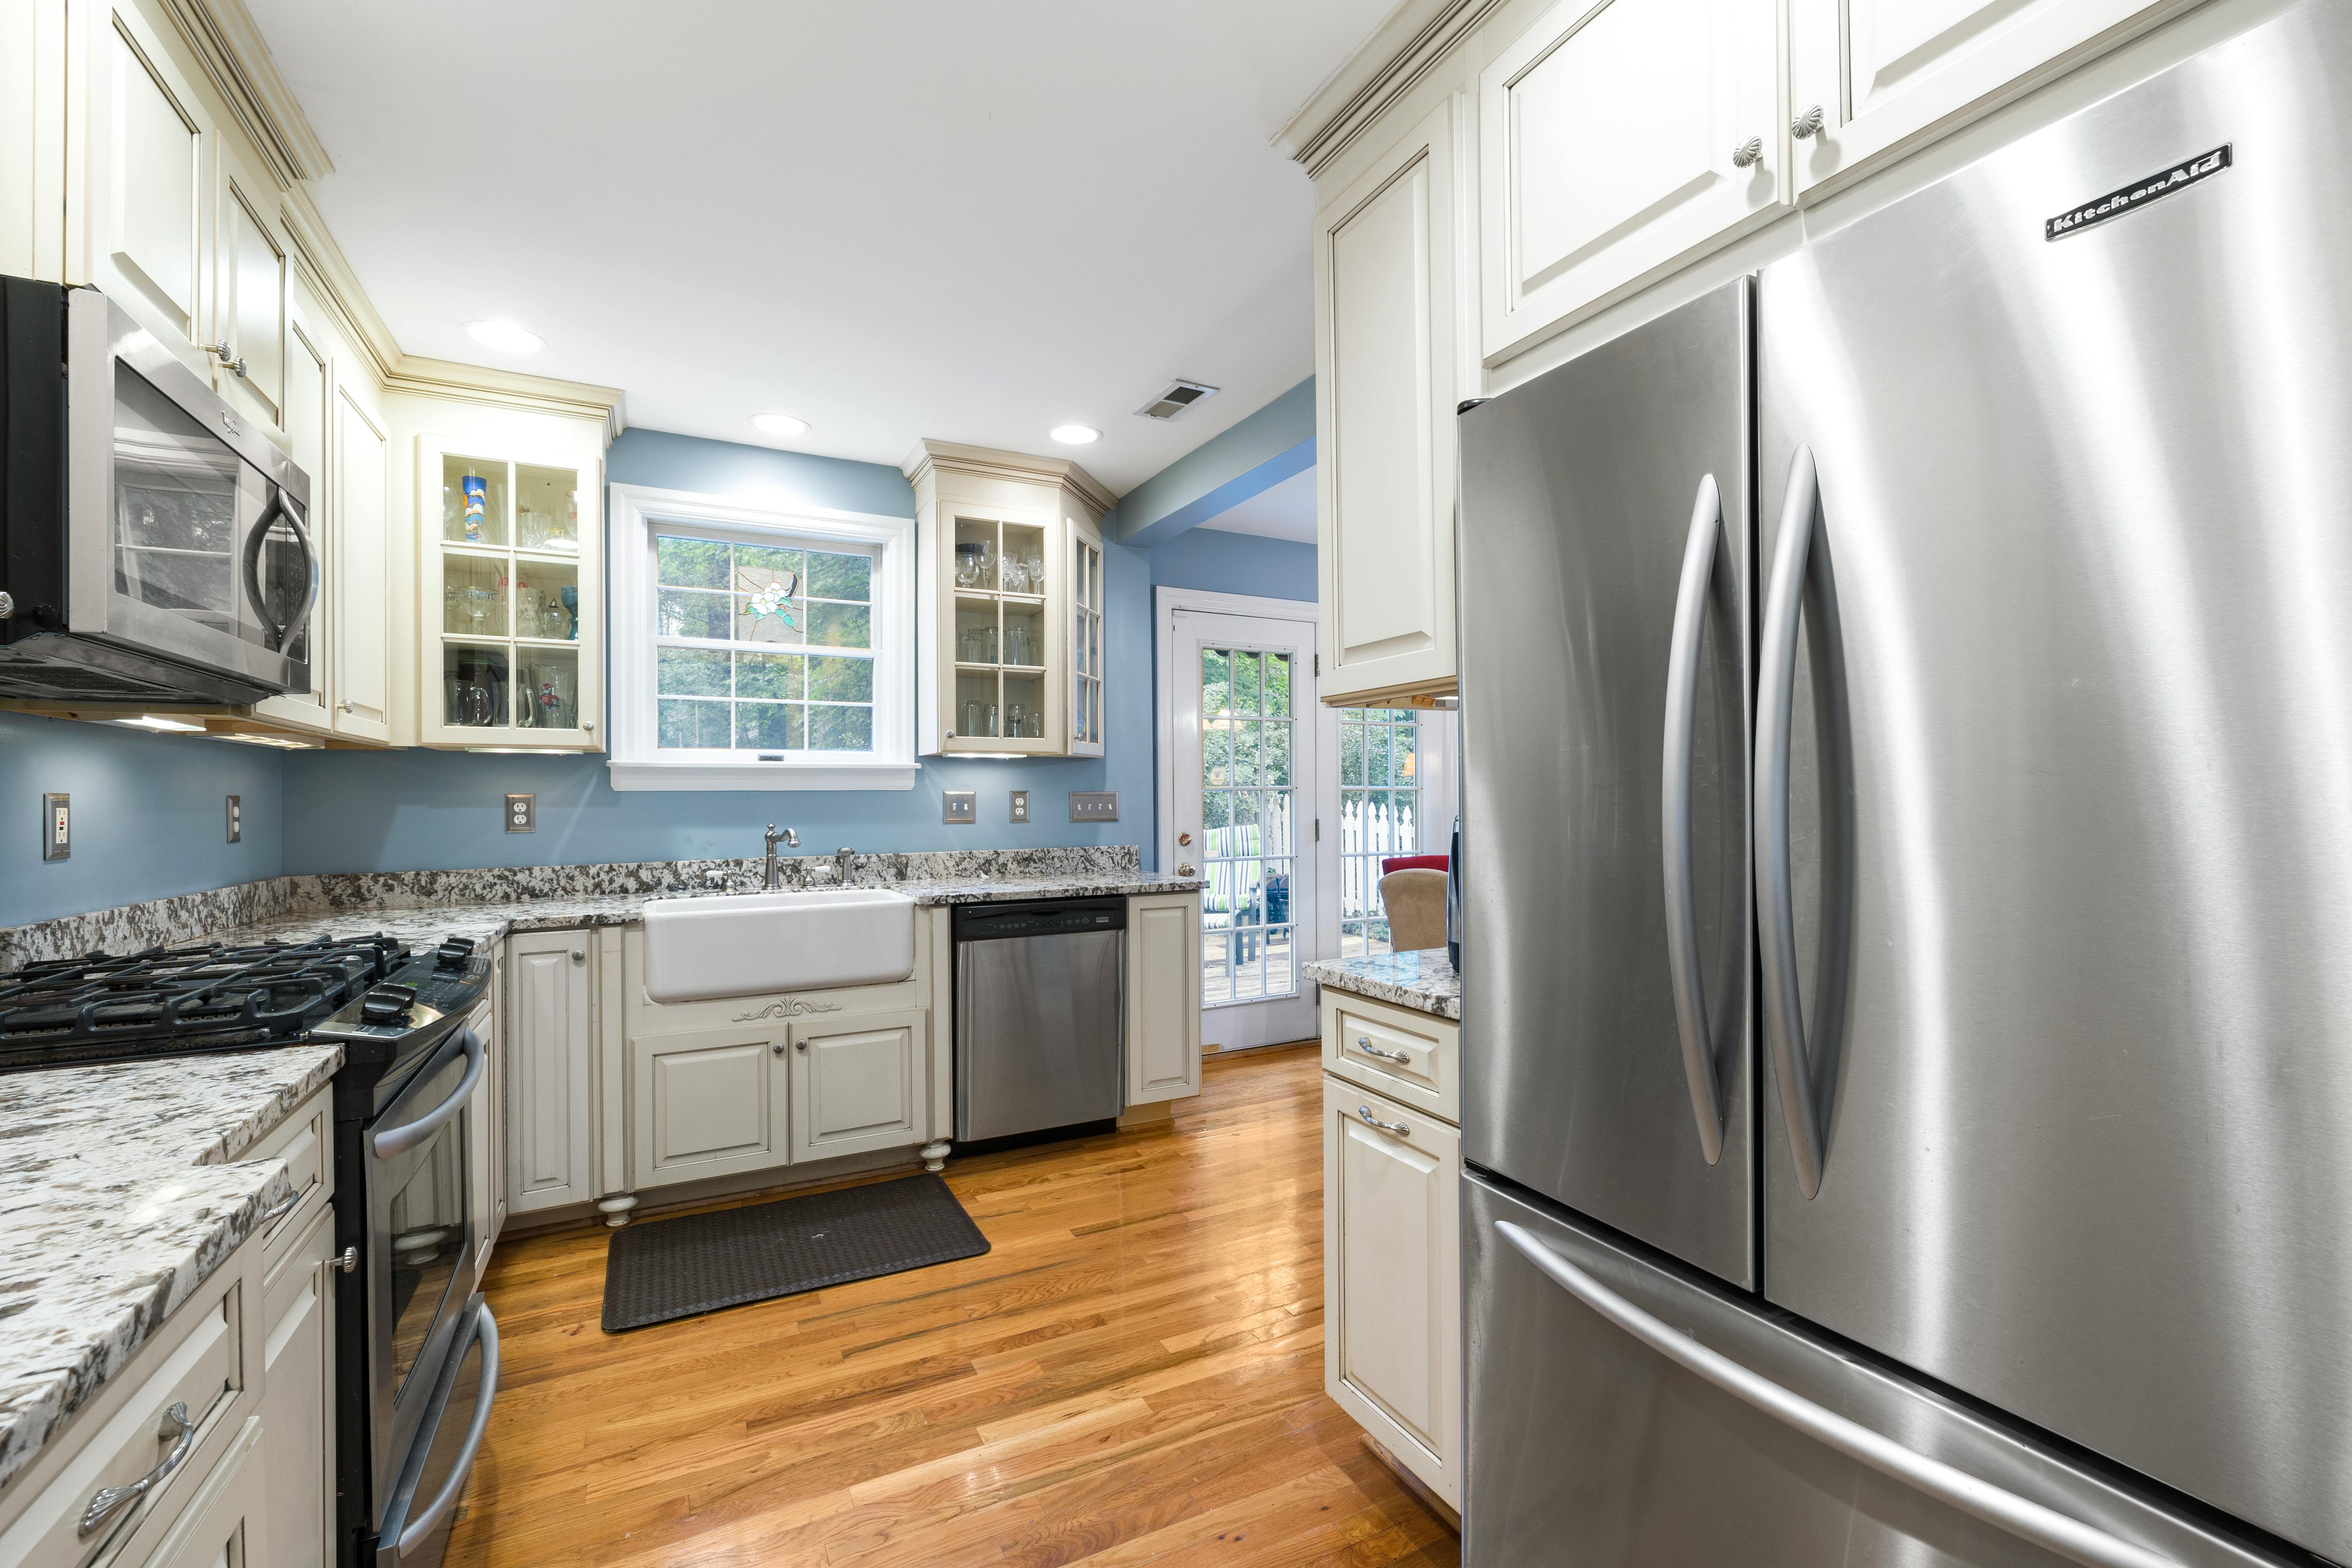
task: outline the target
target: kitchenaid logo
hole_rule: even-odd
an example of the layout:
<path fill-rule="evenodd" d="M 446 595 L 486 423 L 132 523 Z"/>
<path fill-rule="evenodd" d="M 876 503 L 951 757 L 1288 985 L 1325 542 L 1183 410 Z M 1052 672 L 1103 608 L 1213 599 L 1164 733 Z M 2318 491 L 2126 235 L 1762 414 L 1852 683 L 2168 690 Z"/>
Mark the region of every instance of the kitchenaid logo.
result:
<path fill-rule="evenodd" d="M 2225 144 L 2206 153 L 2182 163 L 2045 221 L 2045 241 L 2055 239 L 2122 216 L 2227 169 L 2232 165 L 2232 145 Z"/>

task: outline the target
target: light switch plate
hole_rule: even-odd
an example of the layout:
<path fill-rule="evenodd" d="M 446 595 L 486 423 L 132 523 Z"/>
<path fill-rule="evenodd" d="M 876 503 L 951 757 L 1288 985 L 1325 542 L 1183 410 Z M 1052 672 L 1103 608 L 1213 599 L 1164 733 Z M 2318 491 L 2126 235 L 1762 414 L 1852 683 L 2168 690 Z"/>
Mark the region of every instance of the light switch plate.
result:
<path fill-rule="evenodd" d="M 1016 824 L 1026 824 L 1030 821 L 1029 792 L 1024 789 L 1010 791 L 1010 822 Z"/>
<path fill-rule="evenodd" d="M 535 795 L 527 793 L 510 793 L 506 795 L 505 830 L 509 833 L 526 833 L 535 831 Z"/>
<path fill-rule="evenodd" d="M 976 791 L 950 791 L 944 792 L 943 822 L 951 825 L 968 825 L 976 823 Z"/>
<path fill-rule="evenodd" d="M 70 795 L 63 793 L 50 793 L 43 795 L 42 858 L 46 861 L 66 860 L 70 858 Z"/>
<path fill-rule="evenodd" d="M 228 794 L 226 797 L 226 842 L 233 844 L 241 842 L 241 796 Z"/>
<path fill-rule="evenodd" d="M 1069 820 L 1073 822 L 1114 822 L 1119 819 L 1117 792 L 1074 792 L 1069 794 Z"/>

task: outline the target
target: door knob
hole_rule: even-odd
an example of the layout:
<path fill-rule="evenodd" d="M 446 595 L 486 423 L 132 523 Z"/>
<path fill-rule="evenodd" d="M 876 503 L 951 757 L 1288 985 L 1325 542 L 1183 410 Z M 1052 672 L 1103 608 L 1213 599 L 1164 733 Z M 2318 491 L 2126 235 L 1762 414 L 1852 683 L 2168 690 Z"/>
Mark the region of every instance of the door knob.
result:
<path fill-rule="evenodd" d="M 1195 870 L 1192 865 L 1189 863 L 1180 863 L 1176 869 L 1178 877 L 1190 878 L 1195 875 Z"/>
<path fill-rule="evenodd" d="M 1790 131 L 1793 136 L 1799 139 L 1809 139 L 1822 132 L 1824 123 L 1824 111 L 1822 105 L 1816 104 L 1808 109 L 1791 123 Z"/>
<path fill-rule="evenodd" d="M 1760 163 L 1762 154 L 1762 144 L 1760 137 L 1752 137 L 1735 149 L 1731 156 L 1733 167 L 1744 169 Z"/>

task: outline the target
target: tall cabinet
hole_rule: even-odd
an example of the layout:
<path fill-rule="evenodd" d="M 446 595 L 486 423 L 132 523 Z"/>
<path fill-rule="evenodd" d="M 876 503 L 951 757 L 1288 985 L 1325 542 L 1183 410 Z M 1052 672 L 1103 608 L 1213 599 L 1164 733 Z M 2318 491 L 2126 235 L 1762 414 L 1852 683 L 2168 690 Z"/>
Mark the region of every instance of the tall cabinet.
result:
<path fill-rule="evenodd" d="M 1103 747 L 1105 591 L 1101 521 L 1115 499 L 1076 463 L 925 440 L 902 466 L 916 491 L 918 524 L 918 748 L 927 755 L 1101 755 Z"/>

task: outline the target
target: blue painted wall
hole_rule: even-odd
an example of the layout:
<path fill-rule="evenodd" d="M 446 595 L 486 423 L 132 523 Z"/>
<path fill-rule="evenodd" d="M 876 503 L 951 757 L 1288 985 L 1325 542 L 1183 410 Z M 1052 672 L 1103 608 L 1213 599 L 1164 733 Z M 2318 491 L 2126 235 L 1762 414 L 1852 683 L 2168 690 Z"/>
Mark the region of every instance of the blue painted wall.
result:
<path fill-rule="evenodd" d="M 1315 381 L 1311 376 L 1132 489 L 1105 521 L 1106 535 L 1135 547 L 1156 548 L 1315 463 L 1316 416 Z"/>
<path fill-rule="evenodd" d="M 284 870 L 284 754 L 257 747 L 183 735 L 154 735 L 110 726 L 0 713 L 0 805 L 8 825 L 0 834 L 0 927 L 281 875 Z M 40 858 L 40 795 L 56 791 L 71 795 L 73 850 L 68 860 L 45 863 Z M 242 796 L 243 842 L 226 842 L 226 795 Z"/>
<path fill-rule="evenodd" d="M 1169 539 L 1148 552 L 1151 584 L 1309 601 L 1317 598 L 1317 550 L 1313 544 L 1197 527 Z"/>

